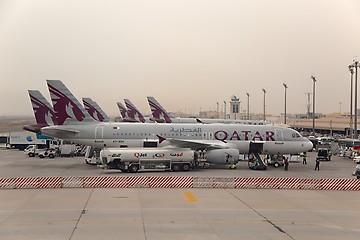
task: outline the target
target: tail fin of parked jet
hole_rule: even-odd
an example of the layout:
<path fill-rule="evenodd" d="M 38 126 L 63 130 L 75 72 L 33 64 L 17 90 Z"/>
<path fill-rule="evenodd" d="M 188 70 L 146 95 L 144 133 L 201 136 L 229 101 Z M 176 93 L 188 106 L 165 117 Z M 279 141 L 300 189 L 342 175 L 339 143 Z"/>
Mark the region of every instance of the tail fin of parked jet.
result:
<path fill-rule="evenodd" d="M 86 110 L 90 115 L 93 118 L 97 121 L 104 122 L 109 122 L 110 120 L 108 116 L 106 114 L 100 107 L 97 103 L 90 98 L 82 98 L 83 103 Z"/>
<path fill-rule="evenodd" d="M 129 99 L 124 99 L 126 107 L 128 110 L 128 115 L 130 119 L 134 119 L 143 123 L 145 122 L 145 118 L 144 117 L 138 109 L 133 105 Z"/>
<path fill-rule="evenodd" d="M 171 118 L 167 112 L 158 102 L 154 97 L 147 97 L 150 108 L 152 112 L 152 115 L 155 121 L 157 122 L 161 122 L 172 123 L 172 122 Z"/>
<path fill-rule="evenodd" d="M 33 132 L 39 132 L 40 128 L 42 127 L 55 125 L 56 124 L 56 120 L 55 113 L 51 105 L 41 93 L 40 91 L 36 90 L 28 90 L 28 92 L 32 106 L 35 117 L 36 123 L 35 125 L 28 125 L 24 126 L 24 130 L 27 130 Z"/>
<path fill-rule="evenodd" d="M 122 121 L 127 122 L 139 122 L 135 119 L 130 119 L 129 114 L 128 116 L 128 111 L 124 105 L 120 102 L 117 102 L 117 105 L 119 109 L 122 119 Z"/>
<path fill-rule="evenodd" d="M 47 83 L 54 109 L 56 117 L 57 123 L 59 125 L 67 124 L 71 123 L 71 124 L 83 122 L 93 122 L 95 121 L 89 114 L 69 90 L 63 83 L 62 81 L 58 80 L 47 80 Z"/>

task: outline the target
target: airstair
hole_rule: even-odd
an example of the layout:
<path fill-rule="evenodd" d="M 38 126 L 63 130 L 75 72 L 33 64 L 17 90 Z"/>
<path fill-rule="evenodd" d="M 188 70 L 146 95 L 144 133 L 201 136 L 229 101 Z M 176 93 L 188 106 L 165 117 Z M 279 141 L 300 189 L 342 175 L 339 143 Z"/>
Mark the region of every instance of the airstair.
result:
<path fill-rule="evenodd" d="M 259 155 L 262 154 L 263 154 L 263 142 L 250 142 L 249 153 L 250 154 L 251 154 L 256 158 L 254 158 L 250 161 L 249 159 L 249 168 L 253 170 L 266 170 L 267 166 L 267 161 L 266 163 L 264 156 L 263 158 Z"/>

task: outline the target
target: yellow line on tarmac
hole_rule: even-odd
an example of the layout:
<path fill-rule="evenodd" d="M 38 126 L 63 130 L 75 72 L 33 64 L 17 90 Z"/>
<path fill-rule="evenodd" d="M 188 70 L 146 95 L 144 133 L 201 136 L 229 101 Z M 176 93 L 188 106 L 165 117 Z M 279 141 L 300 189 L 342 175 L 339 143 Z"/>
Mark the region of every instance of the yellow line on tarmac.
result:
<path fill-rule="evenodd" d="M 193 193 L 189 192 L 183 192 L 183 194 L 187 201 L 192 202 L 197 202 L 198 200 L 197 198 Z"/>

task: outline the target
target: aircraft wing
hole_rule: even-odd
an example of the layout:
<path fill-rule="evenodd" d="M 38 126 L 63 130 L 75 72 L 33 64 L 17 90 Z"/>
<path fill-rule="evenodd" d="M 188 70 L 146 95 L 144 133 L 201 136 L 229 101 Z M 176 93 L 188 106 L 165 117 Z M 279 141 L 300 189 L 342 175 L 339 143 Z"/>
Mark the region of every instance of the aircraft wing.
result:
<path fill-rule="evenodd" d="M 166 139 L 158 135 L 160 143 L 165 140 L 167 140 L 170 144 L 172 146 L 180 148 L 200 149 L 205 149 L 203 148 L 210 149 L 222 149 L 227 148 L 226 143 L 221 141 L 212 141 L 196 140 L 176 139 L 170 138 L 166 138 Z"/>

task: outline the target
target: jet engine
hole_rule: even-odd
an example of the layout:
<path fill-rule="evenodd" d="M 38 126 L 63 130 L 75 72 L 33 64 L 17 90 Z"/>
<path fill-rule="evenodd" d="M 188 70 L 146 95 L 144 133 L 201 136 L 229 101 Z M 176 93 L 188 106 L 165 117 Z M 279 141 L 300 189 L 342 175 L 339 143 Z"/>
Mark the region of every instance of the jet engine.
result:
<path fill-rule="evenodd" d="M 238 162 L 239 158 L 239 151 L 236 149 L 217 149 L 213 150 L 208 150 L 205 157 L 207 162 L 209 163 L 218 164 L 230 164 L 234 162 Z"/>

